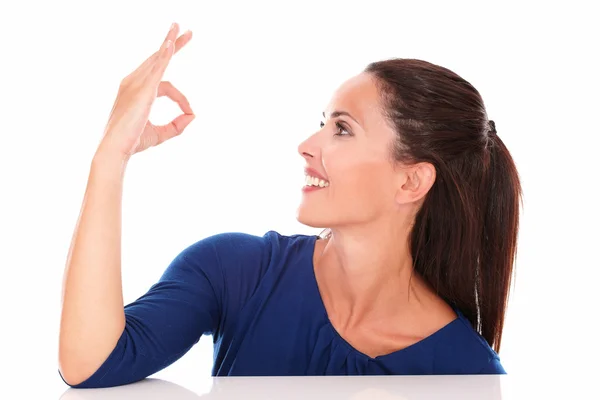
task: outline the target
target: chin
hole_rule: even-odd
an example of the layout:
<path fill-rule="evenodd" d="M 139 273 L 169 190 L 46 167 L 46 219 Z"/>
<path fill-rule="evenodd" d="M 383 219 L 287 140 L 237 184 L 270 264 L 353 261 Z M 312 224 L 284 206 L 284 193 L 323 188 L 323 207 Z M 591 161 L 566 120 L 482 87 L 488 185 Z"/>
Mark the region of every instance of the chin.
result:
<path fill-rule="evenodd" d="M 314 228 L 319 228 L 324 229 L 328 224 L 328 222 L 314 213 L 307 212 L 300 207 L 296 213 L 296 217 L 297 221 L 304 225 Z"/>
<path fill-rule="evenodd" d="M 306 226 L 308 226 L 314 228 L 324 228 L 326 224 L 324 224 L 322 220 L 316 219 L 312 219 L 302 218 L 298 216 L 296 217 L 297 221 Z"/>

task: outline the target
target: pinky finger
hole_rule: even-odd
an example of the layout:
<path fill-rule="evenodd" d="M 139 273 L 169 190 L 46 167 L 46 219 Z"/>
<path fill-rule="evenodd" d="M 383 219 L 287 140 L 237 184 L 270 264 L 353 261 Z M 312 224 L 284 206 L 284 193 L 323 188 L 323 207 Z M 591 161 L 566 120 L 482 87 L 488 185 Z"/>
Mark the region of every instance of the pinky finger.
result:
<path fill-rule="evenodd" d="M 185 129 L 194 119 L 196 115 L 190 114 L 182 114 L 177 117 L 172 121 L 169 124 L 157 126 L 154 127 L 157 133 L 158 137 L 158 144 L 162 143 L 172 138 L 181 134 Z"/>

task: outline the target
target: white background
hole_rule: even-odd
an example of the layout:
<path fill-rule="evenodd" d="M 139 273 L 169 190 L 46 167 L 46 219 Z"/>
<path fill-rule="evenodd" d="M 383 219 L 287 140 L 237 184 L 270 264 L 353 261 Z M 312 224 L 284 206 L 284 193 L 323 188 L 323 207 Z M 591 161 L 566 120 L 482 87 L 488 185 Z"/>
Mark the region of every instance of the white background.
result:
<path fill-rule="evenodd" d="M 528 382 L 544 382 L 548 388 L 586 376 L 598 368 L 597 320 L 598 312 L 598 161 L 598 40 L 600 36 L 591 6 L 573 0 L 558 6 L 542 2 L 425 2 L 383 1 L 341 2 L 214 2 L 169 0 L 109 2 L 26 1 L 1 3 L 0 171 L 1 177 L 0 235 L 2 387 L 15 383 L 23 397 L 41 390 L 46 398 L 58 398 L 67 387 L 57 374 L 57 347 L 62 276 L 68 249 L 87 181 L 91 158 L 99 141 L 121 79 L 159 47 L 172 21 L 194 32 L 194 38 L 173 60 L 165 76 L 187 95 L 197 116 L 183 135 L 133 157 L 126 173 L 123 206 L 123 278 L 126 303 L 145 292 L 179 251 L 191 243 L 218 232 L 237 231 L 261 235 L 272 228 L 284 234 L 320 232 L 297 223 L 294 213 L 300 200 L 304 161 L 297 152 L 298 143 L 319 128 L 320 115 L 334 90 L 370 62 L 390 57 L 419 58 L 447 67 L 471 82 L 481 93 L 500 135 L 515 158 L 525 192 L 515 279 L 500 356 L 506 369 L 522 390 L 533 390 Z M 205 337 L 184 358 L 156 375 L 202 393 L 212 366 L 211 338 Z M 158 99 L 151 120 L 166 123 L 179 110 L 165 99 Z"/>

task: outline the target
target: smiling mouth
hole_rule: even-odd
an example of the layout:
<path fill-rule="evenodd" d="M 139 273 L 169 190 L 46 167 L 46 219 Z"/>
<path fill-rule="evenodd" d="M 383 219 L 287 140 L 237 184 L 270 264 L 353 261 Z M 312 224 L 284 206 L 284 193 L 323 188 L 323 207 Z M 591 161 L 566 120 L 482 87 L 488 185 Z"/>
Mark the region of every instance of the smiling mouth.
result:
<path fill-rule="evenodd" d="M 329 182 L 325 180 L 315 177 L 306 174 L 305 179 L 305 188 L 309 187 L 317 189 L 318 188 L 325 188 L 329 186 Z"/>

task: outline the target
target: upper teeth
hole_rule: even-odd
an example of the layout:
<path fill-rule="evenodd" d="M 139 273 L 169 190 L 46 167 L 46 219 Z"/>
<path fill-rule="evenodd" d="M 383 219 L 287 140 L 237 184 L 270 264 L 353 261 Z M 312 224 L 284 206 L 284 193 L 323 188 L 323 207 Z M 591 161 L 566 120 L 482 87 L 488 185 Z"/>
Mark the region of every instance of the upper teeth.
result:
<path fill-rule="evenodd" d="M 329 186 L 329 182 L 323 180 L 318 178 L 307 175 L 305 177 L 305 184 L 308 186 L 312 186 L 327 187 Z"/>

